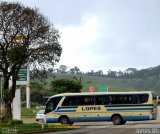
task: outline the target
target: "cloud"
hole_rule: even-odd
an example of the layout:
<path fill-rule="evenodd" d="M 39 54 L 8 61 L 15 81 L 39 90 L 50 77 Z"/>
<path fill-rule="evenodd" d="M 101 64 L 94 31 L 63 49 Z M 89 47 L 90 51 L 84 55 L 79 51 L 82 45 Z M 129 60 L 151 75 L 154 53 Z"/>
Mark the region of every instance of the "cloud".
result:
<path fill-rule="evenodd" d="M 83 16 L 82 19 L 82 24 L 80 25 L 75 25 L 62 27 L 61 30 L 62 33 L 60 41 L 62 45 L 63 49 L 63 51 L 59 65 L 60 64 L 64 64 L 71 67 L 77 66 L 81 68 L 81 67 L 84 68 L 83 65 L 84 64 L 88 64 L 88 62 L 92 61 L 91 51 L 88 49 L 92 47 L 94 43 L 101 35 L 99 31 L 98 32 L 99 21 L 98 17 L 94 15 L 95 16 Z"/>
<path fill-rule="evenodd" d="M 70 67 L 78 66 L 83 71 L 94 69 L 92 70 L 98 70 L 102 69 L 106 70 L 109 69 L 113 70 L 126 69 L 130 67 L 140 68 L 144 68 L 156 66 L 160 64 L 158 58 L 160 55 L 159 51 L 160 49 L 160 24 L 160 7 L 159 9 L 160 1 L 158 0 L 92 0 L 51 0 L 53 1 L 47 0 L 43 1 L 35 0 L 18 0 L 25 4 L 32 7 L 38 7 L 43 14 L 48 17 L 51 22 L 63 33 L 60 40 L 63 48 L 63 51 L 59 65 L 60 64 L 64 64 Z"/>

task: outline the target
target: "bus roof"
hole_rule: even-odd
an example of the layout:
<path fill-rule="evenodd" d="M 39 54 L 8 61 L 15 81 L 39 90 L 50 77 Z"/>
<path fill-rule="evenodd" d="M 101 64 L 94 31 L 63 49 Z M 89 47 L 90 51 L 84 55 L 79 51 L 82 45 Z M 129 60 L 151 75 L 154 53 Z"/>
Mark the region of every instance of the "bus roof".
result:
<path fill-rule="evenodd" d="M 152 91 L 133 91 L 135 92 L 131 91 L 133 92 L 94 92 L 90 93 L 92 92 L 88 92 L 74 93 L 64 93 L 55 95 L 50 97 L 50 98 L 54 97 L 65 96 L 73 96 L 86 95 L 102 95 L 107 94 L 105 95 L 110 94 L 136 94 L 149 93 L 155 93 Z"/>

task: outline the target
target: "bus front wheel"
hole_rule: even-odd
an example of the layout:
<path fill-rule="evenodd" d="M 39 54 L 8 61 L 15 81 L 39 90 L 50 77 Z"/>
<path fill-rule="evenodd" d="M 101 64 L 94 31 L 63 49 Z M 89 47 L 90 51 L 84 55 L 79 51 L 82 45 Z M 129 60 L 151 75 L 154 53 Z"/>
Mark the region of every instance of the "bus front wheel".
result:
<path fill-rule="evenodd" d="M 69 117 L 63 116 L 62 116 L 59 121 L 61 124 L 65 125 L 70 124 L 70 122 L 68 118 Z"/>
<path fill-rule="evenodd" d="M 121 116 L 119 115 L 115 115 L 112 117 L 112 121 L 114 125 L 119 125 L 123 124 L 123 121 Z M 125 125 L 125 122 L 124 123 Z"/>
<path fill-rule="evenodd" d="M 70 124 L 70 126 L 74 124 L 73 122 L 68 123 Z"/>
<path fill-rule="evenodd" d="M 122 125 L 123 125 L 127 122 L 123 120 L 121 124 Z"/>

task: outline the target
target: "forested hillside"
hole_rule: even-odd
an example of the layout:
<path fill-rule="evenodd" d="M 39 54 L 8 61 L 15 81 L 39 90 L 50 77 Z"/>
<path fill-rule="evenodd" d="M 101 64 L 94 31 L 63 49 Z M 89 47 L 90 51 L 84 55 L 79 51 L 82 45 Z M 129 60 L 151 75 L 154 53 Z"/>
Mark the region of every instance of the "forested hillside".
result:
<path fill-rule="evenodd" d="M 99 86 L 104 86 L 104 85 L 109 87 L 109 91 L 127 91 L 148 90 L 153 90 L 157 92 L 158 93 L 160 93 L 159 88 L 160 90 L 160 78 L 159 76 L 155 76 L 143 78 L 108 78 L 104 76 L 94 76 L 84 75 L 62 74 L 56 74 L 56 79 L 62 78 L 71 79 L 75 76 L 78 78 L 82 77 L 82 82 L 83 88 L 86 92 L 90 86 L 94 86 L 96 89 Z"/>
<path fill-rule="evenodd" d="M 124 91 L 143 90 L 153 90 L 160 94 L 160 64 L 159 66 L 150 68 L 144 69 L 139 70 L 135 68 L 129 68 L 124 71 L 125 72 L 119 71 L 113 71 L 109 70 L 107 74 L 102 74 L 92 71 L 93 72 L 83 73 L 84 74 L 80 73 L 76 74 L 65 72 L 67 73 L 55 73 L 56 79 L 60 78 L 73 79 L 73 77 L 82 78 L 83 89 L 88 90 L 89 85 L 90 86 L 94 86 L 95 88 L 99 85 L 105 85 L 109 87 L 109 91 Z"/>
<path fill-rule="evenodd" d="M 78 86 L 74 84 L 79 83 L 78 88 L 83 89 L 80 91 L 89 91 L 89 87 L 94 87 L 95 91 L 97 91 L 98 86 L 108 86 L 108 88 L 110 92 L 119 91 L 123 92 L 124 91 L 143 91 L 150 90 L 154 91 L 158 94 L 160 95 L 160 66 L 155 67 L 146 69 L 138 70 L 134 68 L 130 68 L 124 71 L 125 72 L 119 71 L 118 72 L 109 70 L 107 74 L 104 74 L 100 71 L 96 72 L 92 70 L 91 72 L 83 73 L 79 71 L 75 72 L 72 68 L 72 72 L 54 72 L 53 69 L 43 70 L 39 75 L 35 69 L 30 72 L 31 78 L 30 86 L 31 90 L 31 101 L 35 103 L 42 103 L 44 97 L 46 96 L 50 96 L 58 93 L 65 92 L 76 92 L 80 90 L 78 90 L 74 91 L 73 86 Z M 22 100 L 25 101 L 25 90 L 22 90 Z M 55 88 L 55 84 L 53 84 L 58 82 L 60 85 L 60 87 Z M 71 88 L 72 85 L 72 90 Z"/>

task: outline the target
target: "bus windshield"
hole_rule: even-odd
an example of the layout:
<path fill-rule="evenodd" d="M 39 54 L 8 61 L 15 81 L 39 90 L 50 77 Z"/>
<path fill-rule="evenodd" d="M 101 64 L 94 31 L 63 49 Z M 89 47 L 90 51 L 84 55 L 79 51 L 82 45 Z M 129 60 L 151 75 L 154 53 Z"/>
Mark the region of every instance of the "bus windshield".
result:
<path fill-rule="evenodd" d="M 62 97 L 54 97 L 50 99 L 47 101 L 46 107 L 45 114 L 51 112 L 55 110 L 58 104 Z"/>

